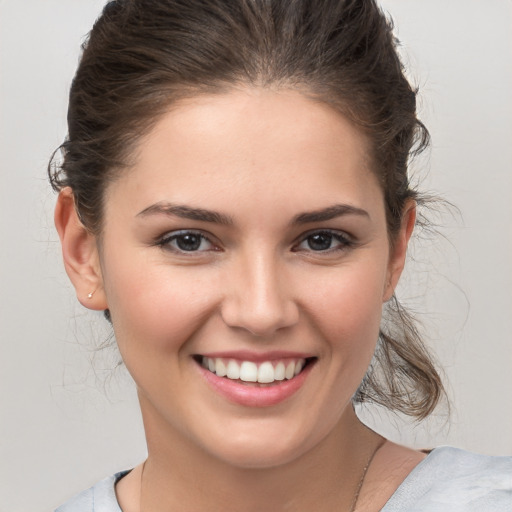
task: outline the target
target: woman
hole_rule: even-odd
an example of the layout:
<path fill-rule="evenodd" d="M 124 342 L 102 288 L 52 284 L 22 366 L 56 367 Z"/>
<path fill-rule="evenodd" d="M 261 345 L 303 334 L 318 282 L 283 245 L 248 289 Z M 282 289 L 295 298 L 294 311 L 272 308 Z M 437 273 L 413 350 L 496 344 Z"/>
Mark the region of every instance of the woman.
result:
<path fill-rule="evenodd" d="M 372 401 L 422 420 L 432 412 L 443 393 L 442 384 L 412 322 L 394 297 L 421 198 L 408 184 L 407 160 L 428 145 L 428 133 L 415 114 L 415 93 L 404 77 L 389 23 L 373 1 L 319 1 L 123 0 L 109 3 L 89 36 L 70 94 L 68 138 L 62 146 L 63 160 L 51 170 L 52 185 L 59 193 L 55 216 L 67 272 L 84 307 L 104 311 L 113 328 L 123 360 L 136 382 L 148 446 L 148 459 L 130 472 L 113 475 L 58 510 L 188 511 L 337 510 L 506 510 L 512 500 L 511 459 L 482 457 L 446 447 L 426 454 L 391 443 L 363 425 L 354 413 L 353 402 Z"/>

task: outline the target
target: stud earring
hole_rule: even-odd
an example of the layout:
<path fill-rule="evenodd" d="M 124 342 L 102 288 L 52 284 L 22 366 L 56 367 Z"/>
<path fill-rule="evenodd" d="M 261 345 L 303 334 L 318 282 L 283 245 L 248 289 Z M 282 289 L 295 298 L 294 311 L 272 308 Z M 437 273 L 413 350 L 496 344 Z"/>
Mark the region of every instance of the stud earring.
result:
<path fill-rule="evenodd" d="M 90 299 L 92 298 L 94 293 L 96 292 L 94 291 L 90 292 L 87 296 L 89 300 Z"/>

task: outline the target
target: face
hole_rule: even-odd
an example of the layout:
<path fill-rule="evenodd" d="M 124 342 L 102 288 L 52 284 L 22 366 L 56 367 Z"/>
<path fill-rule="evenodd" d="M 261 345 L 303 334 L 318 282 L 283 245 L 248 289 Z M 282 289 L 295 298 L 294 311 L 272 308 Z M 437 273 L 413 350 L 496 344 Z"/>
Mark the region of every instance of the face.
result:
<path fill-rule="evenodd" d="M 139 145 L 135 165 L 107 188 L 103 231 L 99 253 L 104 291 L 122 356 L 138 387 L 144 418 L 151 431 L 184 442 L 212 456 L 241 467 L 266 467 L 291 461 L 323 441 L 340 422 L 370 362 L 378 335 L 382 307 L 397 279 L 396 258 L 390 254 L 382 192 L 369 166 L 366 138 L 343 117 L 329 107 L 291 91 L 242 90 L 221 95 L 200 97 L 184 102 L 163 117 Z"/>

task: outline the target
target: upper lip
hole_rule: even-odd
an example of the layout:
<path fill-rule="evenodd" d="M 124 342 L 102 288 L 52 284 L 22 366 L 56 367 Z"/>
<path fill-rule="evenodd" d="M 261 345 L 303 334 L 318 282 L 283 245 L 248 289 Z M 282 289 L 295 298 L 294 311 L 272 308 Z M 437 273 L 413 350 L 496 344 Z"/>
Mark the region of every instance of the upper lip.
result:
<path fill-rule="evenodd" d="M 239 350 L 235 351 L 221 351 L 201 353 L 201 356 L 213 359 L 218 358 L 257 362 L 270 361 L 284 359 L 306 359 L 314 357 L 311 353 L 291 351 L 285 351 L 279 350 L 262 352 L 258 352 L 247 350 Z"/>

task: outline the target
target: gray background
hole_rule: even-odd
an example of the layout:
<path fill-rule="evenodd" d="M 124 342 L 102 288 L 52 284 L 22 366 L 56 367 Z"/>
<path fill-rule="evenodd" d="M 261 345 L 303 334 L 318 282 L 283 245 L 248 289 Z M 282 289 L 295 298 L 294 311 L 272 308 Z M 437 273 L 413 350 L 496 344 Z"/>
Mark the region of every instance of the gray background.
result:
<path fill-rule="evenodd" d="M 101 318 L 80 308 L 61 265 L 57 238 L 51 217 L 55 199 L 45 180 L 45 167 L 50 153 L 64 138 L 67 91 L 77 62 L 79 45 L 104 3 L 98 0 L 0 0 L 0 166 L 0 512 L 48 511 L 75 493 L 114 471 L 136 464 L 146 453 L 133 384 L 122 368 L 112 370 L 118 360 L 115 352 L 93 350 L 109 337 Z M 434 350 L 444 367 L 453 408 L 449 421 L 443 408 L 429 423 L 413 426 L 373 408 L 361 412 L 376 429 L 402 442 L 421 447 L 450 444 L 489 454 L 512 454 L 512 291 L 512 99 L 512 43 L 511 38 L 512 2 L 504 0 L 384 0 L 382 5 L 393 14 L 412 78 L 422 88 L 420 113 L 433 135 L 433 151 L 414 165 L 426 189 L 441 194 L 457 205 L 463 214 L 439 216 L 446 238 L 416 241 L 412 261 L 399 294 L 420 314 Z"/>

